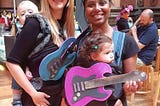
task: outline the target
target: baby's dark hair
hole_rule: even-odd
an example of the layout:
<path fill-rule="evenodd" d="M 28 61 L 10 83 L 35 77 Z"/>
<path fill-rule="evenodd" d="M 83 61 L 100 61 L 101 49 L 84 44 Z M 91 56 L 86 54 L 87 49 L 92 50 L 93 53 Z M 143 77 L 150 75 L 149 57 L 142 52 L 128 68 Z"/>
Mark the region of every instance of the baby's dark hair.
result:
<path fill-rule="evenodd" d="M 105 43 L 111 43 L 112 45 L 112 39 L 108 37 L 107 36 L 102 34 L 99 32 L 92 32 L 91 35 L 88 36 L 84 41 L 80 50 L 80 52 L 79 56 L 83 59 L 89 62 L 90 61 L 92 61 L 91 57 L 90 59 L 90 54 L 94 52 L 101 51 L 102 47 L 100 47 L 100 44 Z"/>

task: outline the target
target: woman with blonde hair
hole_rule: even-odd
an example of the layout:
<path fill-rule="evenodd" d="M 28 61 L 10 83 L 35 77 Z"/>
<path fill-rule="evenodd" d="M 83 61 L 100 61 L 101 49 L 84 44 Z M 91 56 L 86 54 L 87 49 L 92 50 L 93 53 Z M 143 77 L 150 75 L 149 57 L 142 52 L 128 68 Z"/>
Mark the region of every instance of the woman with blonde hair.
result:
<path fill-rule="evenodd" d="M 67 37 L 75 35 L 74 34 L 74 19 L 73 15 L 74 11 L 74 1 L 72 0 L 63 0 L 59 1 L 55 0 L 41 0 L 41 9 L 40 14 L 35 14 L 26 18 L 26 21 L 23 27 L 23 29 L 18 36 L 12 50 L 7 58 L 7 60 L 6 64 L 11 74 L 19 85 L 23 88 L 22 97 L 22 105 L 27 106 L 49 106 L 47 105 L 56 106 L 60 106 L 61 104 L 62 97 L 61 93 L 63 88 L 63 77 L 58 80 L 54 81 L 53 80 L 47 81 L 43 81 L 39 79 L 41 83 L 38 84 L 38 87 L 33 86 L 33 84 L 29 81 L 25 75 L 24 71 L 26 66 L 28 66 L 33 76 L 33 78 L 39 78 L 39 66 L 43 58 L 47 55 L 57 50 L 58 48 L 63 42 Z M 40 20 L 45 20 L 42 22 L 38 21 Z M 41 27 L 43 26 L 47 26 L 45 28 Z"/>
<path fill-rule="evenodd" d="M 67 33 L 69 36 L 73 36 L 75 31 L 73 30 L 74 28 L 74 1 L 72 0 L 62 0 L 62 2 L 66 2 L 67 1 L 66 5 L 63 10 L 63 13 L 60 8 L 59 10 L 56 6 L 55 7 L 56 3 L 60 3 L 59 1 L 49 0 L 41 0 L 41 12 L 44 17 L 48 18 L 49 22 L 50 20 L 51 28 L 51 32 L 54 36 L 53 37 L 54 40 L 58 43 L 60 39 L 57 38 L 59 37 L 55 37 L 59 34 L 59 30 L 62 30 L 62 28 L 65 35 L 64 36 L 65 38 Z M 65 24 L 62 26 L 61 28 L 61 24 Z M 48 5 L 51 4 L 51 7 Z M 53 7 L 53 9 L 50 8 Z M 60 4 L 59 7 L 61 6 Z"/>

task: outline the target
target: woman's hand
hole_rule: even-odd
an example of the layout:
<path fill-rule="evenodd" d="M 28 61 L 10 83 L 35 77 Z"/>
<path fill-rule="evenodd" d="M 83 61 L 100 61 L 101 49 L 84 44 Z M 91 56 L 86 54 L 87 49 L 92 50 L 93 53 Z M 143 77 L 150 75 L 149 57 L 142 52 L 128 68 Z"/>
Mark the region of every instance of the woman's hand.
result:
<path fill-rule="evenodd" d="M 124 89 L 126 95 L 129 95 L 136 92 L 140 87 L 141 89 L 142 83 L 141 81 L 129 81 L 125 82 L 125 84 L 123 85 L 123 89 Z"/>
<path fill-rule="evenodd" d="M 37 92 L 31 95 L 33 101 L 36 106 L 49 106 L 50 104 L 47 99 L 48 98 L 50 98 L 50 96 L 42 92 Z"/>
<path fill-rule="evenodd" d="M 26 68 L 26 72 L 25 73 L 28 80 L 31 80 L 33 77 L 31 72 L 27 66 Z"/>

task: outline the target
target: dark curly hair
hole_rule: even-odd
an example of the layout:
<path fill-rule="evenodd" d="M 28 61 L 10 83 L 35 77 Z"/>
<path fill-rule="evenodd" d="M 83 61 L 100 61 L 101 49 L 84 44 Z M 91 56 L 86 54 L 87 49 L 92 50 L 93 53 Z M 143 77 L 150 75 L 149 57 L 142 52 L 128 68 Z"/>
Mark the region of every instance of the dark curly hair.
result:
<path fill-rule="evenodd" d="M 99 32 L 92 32 L 91 35 L 90 35 L 84 40 L 82 45 L 80 49 L 79 56 L 77 57 L 81 58 L 78 60 L 81 61 L 81 64 L 88 64 L 93 61 L 90 56 L 91 53 L 96 52 L 100 52 L 102 50 L 102 46 L 100 46 L 100 44 L 105 43 L 107 42 L 112 44 L 112 39 L 108 37 L 107 36 L 102 34 Z"/>

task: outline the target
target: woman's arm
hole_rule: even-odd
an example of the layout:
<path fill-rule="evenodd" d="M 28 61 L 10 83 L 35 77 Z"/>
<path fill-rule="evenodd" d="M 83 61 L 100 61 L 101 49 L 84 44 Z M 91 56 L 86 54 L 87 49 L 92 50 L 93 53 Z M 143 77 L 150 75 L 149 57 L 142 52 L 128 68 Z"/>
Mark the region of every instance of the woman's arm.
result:
<path fill-rule="evenodd" d="M 131 39 L 130 35 L 128 38 L 128 43 L 124 44 L 126 45 L 125 48 L 125 57 L 122 62 L 123 62 L 123 65 L 124 73 L 126 73 L 136 70 L 136 64 L 138 49 L 138 47 L 136 43 L 133 39 L 133 38 Z M 123 87 L 126 94 L 129 94 L 134 93 L 141 87 L 142 83 L 143 82 L 137 81 L 129 81 L 125 82 L 125 83 Z"/>
<path fill-rule="evenodd" d="M 32 19 L 25 24 L 22 30 L 18 36 L 17 35 L 16 41 L 8 57 L 7 56 L 7 61 L 6 63 L 7 67 L 9 70 L 11 74 L 19 85 L 30 95 L 32 99 L 36 106 L 37 105 L 45 105 L 49 104 L 49 103 L 46 98 L 50 97 L 46 94 L 42 92 L 37 92 L 27 78 L 22 67 L 26 65 L 27 64 L 27 60 L 28 56 L 33 49 L 35 44 L 36 44 L 36 38 L 40 31 L 40 28 L 38 20 Z"/>
<path fill-rule="evenodd" d="M 123 61 L 123 65 L 124 73 L 127 73 L 131 71 L 136 70 L 136 64 L 137 54 L 136 54 L 131 57 L 124 60 Z"/>
<path fill-rule="evenodd" d="M 9 70 L 11 74 L 19 85 L 31 96 L 33 101 L 35 104 L 36 105 L 42 105 L 46 104 L 44 105 L 49 105 L 49 103 L 46 98 L 50 98 L 48 97 L 50 96 L 42 92 L 37 92 L 31 84 L 27 78 L 21 67 L 17 64 L 14 64 L 10 62 L 6 62 L 7 67 Z"/>
<path fill-rule="evenodd" d="M 129 81 L 125 82 L 125 83 L 123 87 L 126 95 L 127 94 L 128 96 L 128 94 L 135 93 L 140 87 L 141 89 L 142 83 L 141 81 Z M 135 55 L 131 57 L 127 59 L 126 58 L 123 62 L 124 68 L 125 73 L 129 73 L 128 72 L 136 70 L 136 63 L 137 55 Z"/>

